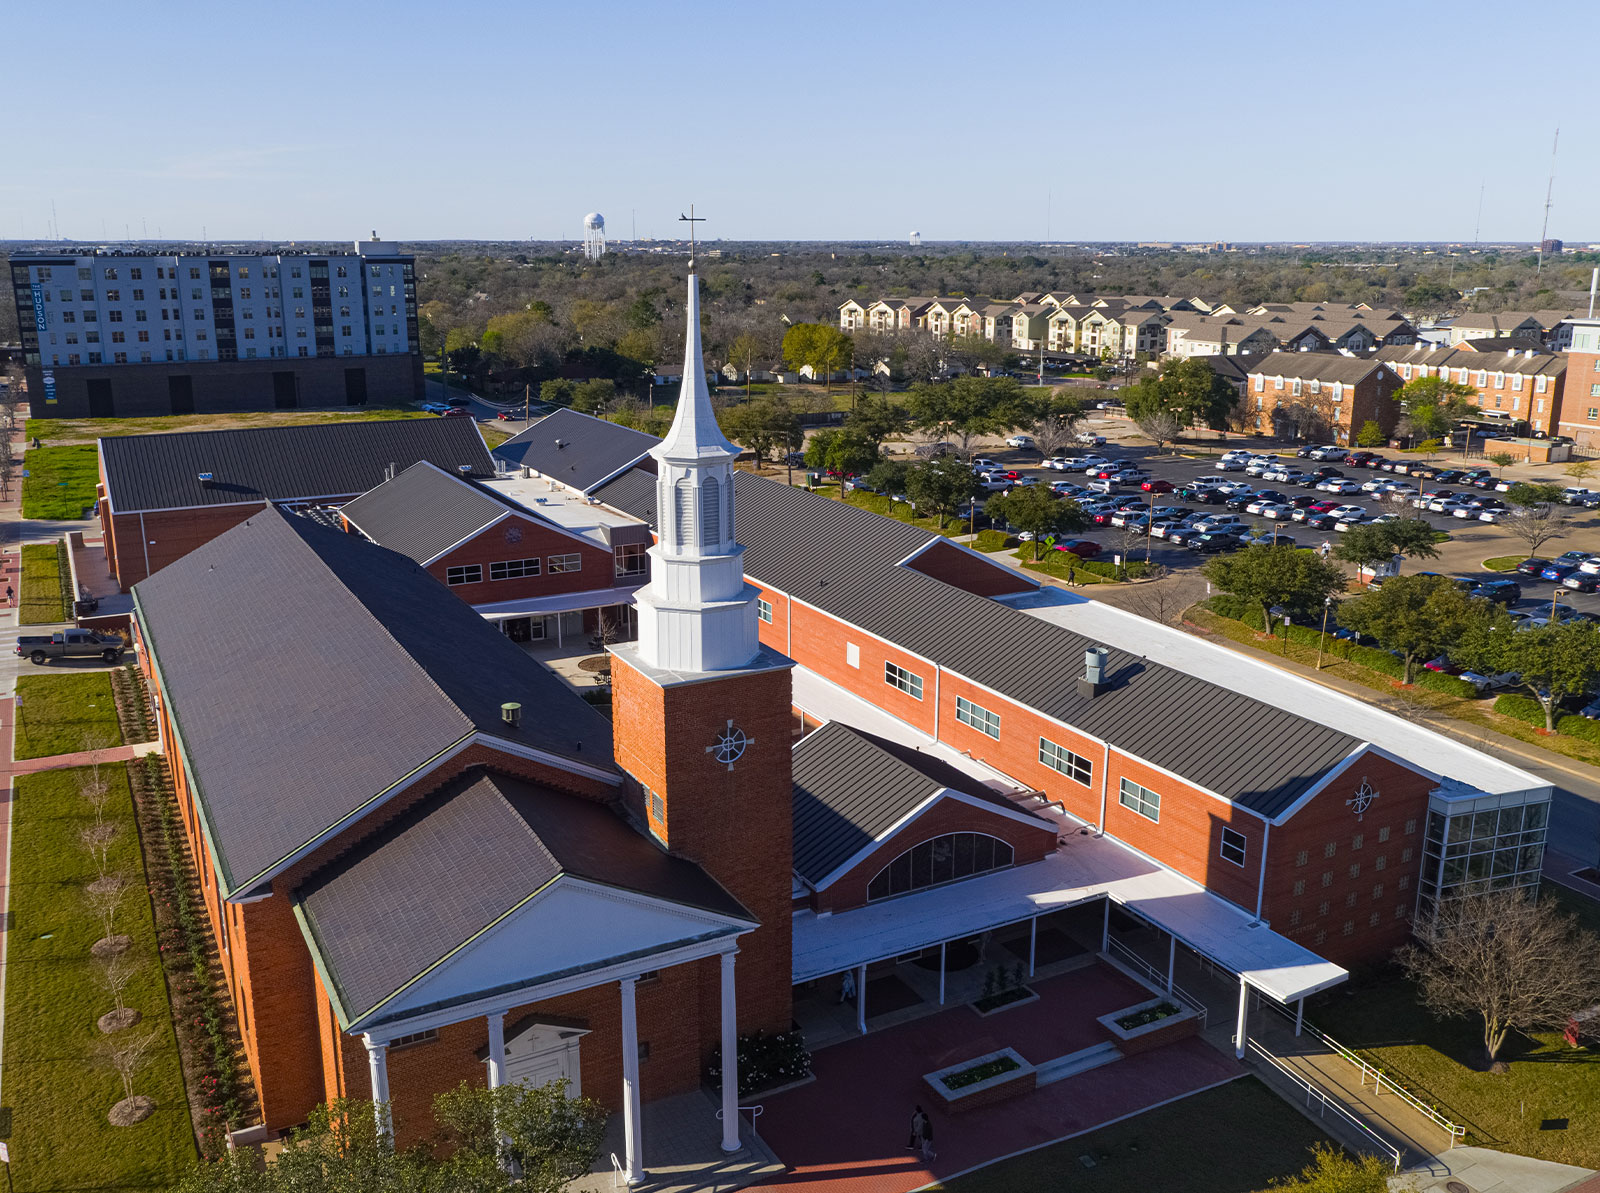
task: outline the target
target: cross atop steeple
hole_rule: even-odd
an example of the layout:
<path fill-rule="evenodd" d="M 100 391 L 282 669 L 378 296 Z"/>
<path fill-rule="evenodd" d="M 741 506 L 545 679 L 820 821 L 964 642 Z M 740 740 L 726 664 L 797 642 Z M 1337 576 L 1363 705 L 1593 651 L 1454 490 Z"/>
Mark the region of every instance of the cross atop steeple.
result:
<path fill-rule="evenodd" d="M 705 222 L 706 217 L 697 217 L 693 214 L 695 209 L 691 203 L 690 213 L 686 215 L 680 214 L 680 221 L 690 223 L 691 253 L 689 261 L 689 272 L 693 273 L 695 269 L 695 222 Z"/>

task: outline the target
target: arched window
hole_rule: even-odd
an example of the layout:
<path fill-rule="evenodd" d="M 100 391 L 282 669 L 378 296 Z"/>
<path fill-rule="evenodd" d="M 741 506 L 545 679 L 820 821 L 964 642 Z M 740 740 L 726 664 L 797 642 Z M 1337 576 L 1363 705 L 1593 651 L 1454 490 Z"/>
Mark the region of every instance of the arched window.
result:
<path fill-rule="evenodd" d="M 868 883 L 868 901 L 876 901 L 1011 866 L 1015 860 L 1012 845 L 982 833 L 955 833 L 941 836 L 923 842 L 901 854 L 881 870 Z"/>
<path fill-rule="evenodd" d="M 702 484 L 700 496 L 700 531 L 699 540 L 701 548 L 713 548 L 721 543 L 721 485 L 715 476 L 709 476 Z"/>
<path fill-rule="evenodd" d="M 692 531 L 694 516 L 694 496 L 692 483 L 687 477 L 677 480 L 674 489 L 674 547 L 681 550 L 692 540 Z"/>

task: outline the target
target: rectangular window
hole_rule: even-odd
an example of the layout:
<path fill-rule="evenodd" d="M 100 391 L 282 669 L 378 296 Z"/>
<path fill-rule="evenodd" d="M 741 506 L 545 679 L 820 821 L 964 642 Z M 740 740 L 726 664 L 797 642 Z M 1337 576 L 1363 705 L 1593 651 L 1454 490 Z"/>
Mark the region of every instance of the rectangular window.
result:
<path fill-rule="evenodd" d="M 1245 866 L 1247 853 L 1247 840 L 1244 834 L 1225 827 L 1221 830 L 1220 855 L 1223 859 L 1241 867 Z"/>
<path fill-rule="evenodd" d="M 846 656 L 845 660 L 847 665 L 853 668 L 859 668 L 860 664 L 860 654 L 858 645 L 854 643 L 846 643 Z"/>
<path fill-rule="evenodd" d="M 1123 777 L 1120 781 L 1119 801 L 1122 805 L 1153 821 L 1159 821 L 1160 801 L 1160 794 Z"/>
<path fill-rule="evenodd" d="M 1292 894 L 1297 897 L 1304 895 L 1305 885 L 1304 880 L 1296 880 L 1293 886 Z"/>
<path fill-rule="evenodd" d="M 389 1043 L 387 1047 L 391 1050 L 408 1046 L 432 1042 L 438 1039 L 437 1029 L 427 1029 L 419 1032 L 411 1033 L 394 1038 Z"/>
<path fill-rule="evenodd" d="M 1039 759 L 1042 764 L 1086 786 L 1092 783 L 1092 765 L 1090 761 L 1048 739 L 1041 737 L 1039 743 Z"/>
<path fill-rule="evenodd" d="M 767 624 L 771 624 L 773 620 L 773 608 L 771 602 L 763 598 L 758 598 L 757 604 L 758 616 L 759 621 Z"/>
<path fill-rule="evenodd" d="M 446 583 L 452 586 L 480 582 L 482 578 L 482 568 L 480 564 L 470 564 L 447 568 Z"/>
<path fill-rule="evenodd" d="M 1308 851 L 1302 850 L 1297 853 L 1295 864 L 1297 866 L 1305 866 L 1308 861 Z"/>
<path fill-rule="evenodd" d="M 553 555 L 548 557 L 548 570 L 550 574 L 569 573 L 574 573 L 581 570 L 582 562 L 581 554 L 577 553 Z"/>
<path fill-rule="evenodd" d="M 490 562 L 490 581 L 537 577 L 540 573 L 540 558 L 531 558 L 518 560 Z"/>
<path fill-rule="evenodd" d="M 1000 716 L 960 696 L 956 700 L 956 719 L 998 741 L 1000 734 Z"/>
<path fill-rule="evenodd" d="M 891 662 L 885 662 L 885 683 L 920 701 L 923 697 L 923 681 L 921 677 Z"/>

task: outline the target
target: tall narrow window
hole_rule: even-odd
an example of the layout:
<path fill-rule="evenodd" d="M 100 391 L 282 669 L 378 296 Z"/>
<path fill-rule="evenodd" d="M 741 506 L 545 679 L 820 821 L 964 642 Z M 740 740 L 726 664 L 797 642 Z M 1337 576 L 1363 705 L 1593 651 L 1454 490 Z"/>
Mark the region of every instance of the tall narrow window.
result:
<path fill-rule="evenodd" d="M 721 540 L 720 528 L 721 522 L 721 485 L 715 476 L 706 477 L 701 489 L 700 514 L 700 532 L 699 541 L 702 548 L 713 548 L 719 545 Z"/>
<path fill-rule="evenodd" d="M 681 478 L 676 482 L 674 503 L 675 513 L 674 546 L 680 549 L 686 546 L 690 540 L 694 513 L 694 498 L 692 482 L 687 478 Z"/>

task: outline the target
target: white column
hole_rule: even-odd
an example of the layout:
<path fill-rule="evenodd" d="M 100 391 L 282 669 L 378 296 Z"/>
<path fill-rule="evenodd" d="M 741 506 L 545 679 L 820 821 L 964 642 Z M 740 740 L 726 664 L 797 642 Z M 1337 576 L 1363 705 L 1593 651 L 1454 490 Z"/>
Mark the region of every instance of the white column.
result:
<path fill-rule="evenodd" d="M 1169 963 L 1166 984 L 1166 991 L 1170 994 L 1173 989 L 1174 983 L 1176 936 L 1169 934 Z"/>
<path fill-rule="evenodd" d="M 721 1097 L 723 1124 L 721 1150 L 730 1154 L 741 1150 L 738 1110 L 738 1073 L 735 968 L 736 950 L 721 954 L 721 1052 L 722 1056 Z"/>
<path fill-rule="evenodd" d="M 1244 978 L 1241 976 L 1236 1026 L 1235 1041 L 1236 1058 L 1240 1059 L 1244 1058 L 1246 1051 L 1247 1014 L 1248 1006 L 1249 988 Z"/>
<path fill-rule="evenodd" d="M 1296 1008 L 1295 1028 L 1294 1033 L 1297 1038 L 1302 1034 L 1304 1005 L 1304 998 L 1297 999 Z"/>
<path fill-rule="evenodd" d="M 505 1081 L 504 1011 L 486 1015 L 488 1031 L 487 1084 L 490 1089 L 499 1088 Z"/>
<path fill-rule="evenodd" d="M 867 1029 L 866 1024 L 866 982 L 867 966 L 863 964 L 858 967 L 856 1000 L 857 1004 L 857 1022 L 858 1032 L 864 1035 Z"/>
<path fill-rule="evenodd" d="M 946 942 L 941 942 L 940 949 L 939 1005 L 944 1005 L 946 998 Z"/>
<path fill-rule="evenodd" d="M 1101 949 L 1102 952 L 1109 952 L 1109 947 L 1110 918 L 1111 910 L 1111 903 L 1108 897 L 1105 902 Z"/>
<path fill-rule="evenodd" d="M 636 1014 L 635 989 L 636 978 L 629 977 L 620 980 L 622 1011 L 622 1040 L 624 1087 L 624 1107 L 626 1179 L 630 1186 L 641 1184 L 645 1179 L 642 1157 L 642 1115 L 639 1079 L 639 1047 Z"/>
<path fill-rule="evenodd" d="M 392 1117 L 389 1110 L 390 1095 L 386 1062 L 386 1043 L 378 1042 L 370 1034 L 362 1036 L 368 1052 L 372 1099 L 375 1104 L 375 1114 L 378 1132 L 383 1135 L 392 1137 Z"/>
<path fill-rule="evenodd" d="M 1034 917 L 1030 922 L 1029 978 L 1035 976 L 1036 968 L 1036 949 L 1038 917 Z"/>

